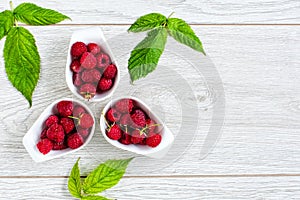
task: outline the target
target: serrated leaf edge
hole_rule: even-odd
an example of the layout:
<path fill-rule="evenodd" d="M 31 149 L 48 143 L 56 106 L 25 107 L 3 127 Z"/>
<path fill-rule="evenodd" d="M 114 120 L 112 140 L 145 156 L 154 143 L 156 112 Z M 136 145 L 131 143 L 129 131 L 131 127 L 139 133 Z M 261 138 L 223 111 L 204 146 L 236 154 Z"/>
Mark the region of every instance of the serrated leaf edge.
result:
<path fill-rule="evenodd" d="M 97 177 L 92 177 L 92 175 L 98 171 L 102 166 L 108 165 L 108 166 L 110 165 L 109 162 L 117 162 L 117 161 L 121 162 L 125 162 L 125 165 L 123 166 L 122 167 L 124 171 L 125 172 L 122 172 L 123 175 L 119 178 L 117 179 L 119 179 L 116 184 L 113 185 L 108 188 L 106 189 L 108 189 L 116 185 L 121 179 L 126 171 L 127 168 L 132 159 L 134 159 L 134 157 L 128 159 L 112 160 L 107 160 L 106 162 L 102 163 L 97 167 L 86 177 L 82 186 L 82 188 L 85 194 L 89 194 L 91 195 L 99 193 L 105 191 L 105 190 L 100 191 L 96 193 L 92 192 L 92 193 L 88 191 L 89 189 L 93 187 L 94 186 L 86 185 L 89 184 L 85 181 L 91 178 L 94 179 Z M 115 178 L 114 180 L 116 180 Z"/>
<path fill-rule="evenodd" d="M 82 198 L 82 187 L 80 177 L 80 171 L 79 164 L 80 158 L 78 158 L 71 171 L 68 183 L 68 188 L 71 195 L 77 198 Z M 76 194 L 74 195 L 71 191 L 70 187 L 70 183 L 72 179 L 71 179 L 72 177 L 71 176 L 73 172 L 73 170 L 77 170 L 78 169 L 79 176 L 80 190 L 80 194 L 76 195 Z M 77 180 L 76 180 L 74 181 L 79 181 Z M 77 190 L 76 192 L 78 192 Z M 75 186 L 76 188 L 76 185 Z"/>

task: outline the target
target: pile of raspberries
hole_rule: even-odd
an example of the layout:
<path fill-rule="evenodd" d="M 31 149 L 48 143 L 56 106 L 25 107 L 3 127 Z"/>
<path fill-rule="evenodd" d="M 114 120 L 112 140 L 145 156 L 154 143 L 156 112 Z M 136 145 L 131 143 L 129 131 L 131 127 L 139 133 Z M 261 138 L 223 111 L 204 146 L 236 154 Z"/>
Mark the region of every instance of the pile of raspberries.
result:
<path fill-rule="evenodd" d="M 40 136 L 40 140 L 37 144 L 38 150 L 44 155 L 48 153 L 52 150 L 62 150 L 68 148 L 75 149 L 80 147 L 84 143 L 85 139 L 89 136 L 91 127 L 94 125 L 94 121 L 91 115 L 80 105 L 76 105 L 70 101 L 61 101 L 56 105 L 58 113 L 50 115 L 44 123 L 44 128 Z"/>
<path fill-rule="evenodd" d="M 86 99 L 90 99 L 94 97 L 98 92 L 99 94 L 109 90 L 113 87 L 117 73 L 117 69 L 116 65 L 112 63 L 110 57 L 98 44 L 94 43 L 90 43 L 87 45 L 82 42 L 77 42 L 72 45 L 71 50 L 72 61 L 70 65 L 70 68 L 73 73 L 73 83 L 77 88 L 79 93 Z"/>
<path fill-rule="evenodd" d="M 136 145 L 147 145 L 152 148 L 156 147 L 161 143 L 162 137 L 161 135 L 162 129 L 161 125 L 158 124 L 152 119 L 138 106 L 134 100 L 130 99 L 121 99 L 111 106 L 105 115 L 106 123 L 107 124 L 106 133 L 107 137 L 113 140 L 117 140 L 121 143 L 125 145 L 135 144 Z"/>

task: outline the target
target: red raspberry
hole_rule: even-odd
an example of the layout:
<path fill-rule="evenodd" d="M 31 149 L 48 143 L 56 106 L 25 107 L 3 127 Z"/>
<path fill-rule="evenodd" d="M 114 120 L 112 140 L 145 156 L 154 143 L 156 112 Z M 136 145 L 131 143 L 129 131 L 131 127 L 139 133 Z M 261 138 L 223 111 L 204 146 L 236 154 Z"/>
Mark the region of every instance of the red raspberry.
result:
<path fill-rule="evenodd" d="M 146 138 L 145 138 L 138 144 L 142 145 L 146 145 Z"/>
<path fill-rule="evenodd" d="M 98 89 L 101 91 L 105 91 L 109 90 L 112 86 L 112 80 L 110 79 L 105 78 L 101 78 L 98 84 Z"/>
<path fill-rule="evenodd" d="M 85 99 L 89 99 L 93 98 L 96 94 L 96 88 L 93 84 L 89 83 L 87 83 L 83 85 L 80 88 L 80 93 Z"/>
<path fill-rule="evenodd" d="M 93 126 L 94 125 L 94 121 L 91 115 L 86 113 L 85 113 L 81 115 L 79 122 L 79 126 L 83 128 L 89 128 Z"/>
<path fill-rule="evenodd" d="M 123 133 L 121 140 L 120 138 L 119 141 L 120 143 L 126 145 L 132 144 L 131 143 L 131 137 L 128 133 L 124 132 Z"/>
<path fill-rule="evenodd" d="M 46 128 L 44 129 L 43 129 L 42 133 L 41 131 L 40 139 L 44 139 L 47 138 L 47 128 Z"/>
<path fill-rule="evenodd" d="M 58 119 L 59 120 L 57 116 L 56 115 L 53 115 L 49 116 L 45 122 L 46 126 L 49 127 L 53 124 L 54 124 L 58 123 Z"/>
<path fill-rule="evenodd" d="M 131 135 L 131 143 L 134 144 L 138 144 L 142 143 L 145 137 L 144 133 L 138 130 L 134 130 Z"/>
<path fill-rule="evenodd" d="M 115 124 L 107 130 L 106 134 L 109 138 L 113 140 L 117 140 L 121 139 L 122 135 L 122 132 L 119 126 Z"/>
<path fill-rule="evenodd" d="M 66 144 L 63 142 L 59 143 L 53 143 L 52 151 L 53 150 L 62 150 L 67 148 Z"/>
<path fill-rule="evenodd" d="M 100 48 L 96 43 L 89 43 L 87 47 L 89 52 L 90 52 L 95 55 L 99 53 L 101 49 Z"/>
<path fill-rule="evenodd" d="M 155 123 L 154 121 L 150 119 L 146 119 L 146 124 L 148 132 L 153 132 L 155 130 L 156 126 L 152 126 L 156 124 Z"/>
<path fill-rule="evenodd" d="M 155 134 L 151 136 L 146 139 L 146 144 L 151 147 L 153 148 L 158 146 L 161 142 L 162 138 L 160 134 Z"/>
<path fill-rule="evenodd" d="M 75 108 L 73 110 L 73 115 L 74 117 L 78 117 L 82 114 L 87 112 L 86 111 L 82 106 L 75 106 Z"/>
<path fill-rule="evenodd" d="M 130 115 L 131 114 L 124 114 L 120 119 L 119 123 L 124 126 L 131 126 L 132 122 Z"/>
<path fill-rule="evenodd" d="M 71 48 L 71 55 L 74 57 L 80 57 L 81 55 L 87 51 L 87 49 L 86 45 L 82 42 L 77 42 L 73 44 Z"/>
<path fill-rule="evenodd" d="M 97 56 L 97 58 L 98 68 L 102 69 L 103 71 L 111 62 L 110 58 L 107 54 L 103 53 Z"/>
<path fill-rule="evenodd" d="M 93 78 L 94 78 L 93 82 L 97 82 L 101 79 L 101 75 L 100 71 L 99 71 L 95 69 L 93 69 L 93 71 L 92 69 L 90 73 L 93 73 Z"/>
<path fill-rule="evenodd" d="M 87 83 L 92 83 L 94 79 L 93 74 L 89 72 L 91 71 L 89 70 L 85 70 L 81 73 L 81 77 L 82 81 L 86 82 Z"/>
<path fill-rule="evenodd" d="M 155 134 L 159 134 L 155 132 L 148 132 L 147 134 L 147 138 L 149 138 L 155 135 Z"/>
<path fill-rule="evenodd" d="M 94 82 L 98 82 L 100 80 L 101 76 L 100 72 L 98 70 L 94 69 L 90 70 L 87 70 L 83 71 L 81 75 L 81 79 L 85 82 L 90 83 Z"/>
<path fill-rule="evenodd" d="M 74 129 L 75 125 L 73 119 L 67 118 L 61 118 L 60 123 L 63 127 L 66 135 L 67 134 L 68 134 Z"/>
<path fill-rule="evenodd" d="M 64 137 L 65 137 L 63 126 L 58 124 L 55 124 L 51 125 L 47 131 L 47 137 L 54 142 L 58 142 L 59 143 L 64 141 Z"/>
<path fill-rule="evenodd" d="M 73 60 L 70 66 L 70 68 L 73 72 L 78 73 L 81 71 L 81 65 L 79 61 L 77 60 Z"/>
<path fill-rule="evenodd" d="M 91 69 L 95 67 L 97 63 L 97 61 L 95 57 L 92 53 L 86 52 L 82 55 L 82 56 L 80 60 L 80 63 L 82 67 L 87 69 Z"/>
<path fill-rule="evenodd" d="M 85 129 L 85 128 L 78 127 L 77 131 L 83 138 L 87 138 L 90 132 L 89 129 Z"/>
<path fill-rule="evenodd" d="M 47 139 L 43 139 L 41 140 L 37 143 L 37 147 L 40 152 L 45 155 L 51 151 L 53 146 L 52 142 L 50 140 L 46 138 Z"/>
<path fill-rule="evenodd" d="M 77 133 L 73 133 L 75 134 L 70 135 L 67 140 L 67 142 L 68 146 L 72 149 L 76 149 L 78 148 L 82 145 L 83 145 L 84 140 L 83 139 L 81 135 Z"/>
<path fill-rule="evenodd" d="M 131 118 L 133 122 L 132 126 L 136 128 L 141 128 L 145 126 L 146 124 L 146 119 L 145 115 L 143 111 L 139 109 L 136 110 L 132 112 L 134 113 L 131 114 Z"/>
<path fill-rule="evenodd" d="M 113 108 L 110 108 L 107 113 L 106 116 L 107 119 L 111 122 L 115 122 L 120 120 L 121 114 Z"/>
<path fill-rule="evenodd" d="M 115 107 L 119 112 L 124 113 L 128 113 L 132 112 L 133 106 L 134 108 L 133 100 L 131 99 L 123 99 L 119 100 L 117 103 L 116 101 Z"/>
<path fill-rule="evenodd" d="M 72 115 L 73 109 L 73 103 L 70 101 L 60 101 L 57 105 L 57 109 L 59 113 L 62 117 L 67 117 Z"/>
<path fill-rule="evenodd" d="M 79 86 L 82 85 L 82 81 L 80 77 L 80 74 L 78 73 L 73 73 L 73 83 L 75 86 Z"/>
<path fill-rule="evenodd" d="M 103 76 L 108 79 L 112 79 L 115 78 L 117 72 L 117 68 L 114 64 L 110 64 L 107 68 L 106 66 L 105 72 L 104 70 Z"/>

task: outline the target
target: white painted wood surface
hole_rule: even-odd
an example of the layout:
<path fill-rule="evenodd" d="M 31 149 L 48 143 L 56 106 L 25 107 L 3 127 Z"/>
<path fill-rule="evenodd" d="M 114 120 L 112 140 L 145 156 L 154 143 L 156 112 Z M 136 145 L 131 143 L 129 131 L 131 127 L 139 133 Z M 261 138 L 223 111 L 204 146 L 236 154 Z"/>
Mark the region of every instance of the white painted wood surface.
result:
<path fill-rule="evenodd" d="M 298 76 L 300 76 L 298 55 L 299 51 L 299 38 L 300 28 L 290 27 L 271 27 L 265 28 L 260 26 L 250 27 L 205 27 L 194 27 L 205 42 L 205 46 L 220 73 L 225 87 L 226 103 L 226 118 L 222 137 L 215 149 L 206 159 L 202 160 L 197 155 L 200 151 L 204 137 L 210 124 L 212 107 L 208 106 L 202 113 L 198 136 L 190 147 L 181 158 L 171 165 L 155 172 L 155 174 L 232 174 L 241 173 L 245 174 L 270 173 L 299 173 L 300 155 L 298 135 L 299 131 L 299 87 L 294 87 L 299 84 Z M 41 164 L 34 164 L 21 144 L 23 135 L 37 118 L 41 111 L 52 101 L 65 96 L 72 97 L 71 93 L 68 89 L 64 80 L 64 71 L 68 39 L 72 31 L 78 27 L 38 27 L 30 29 L 36 36 L 40 50 L 43 64 L 41 78 L 37 89 L 34 94 L 34 104 L 32 109 L 27 109 L 27 104 L 5 79 L 5 74 L 2 66 L 1 81 L 1 93 L 5 93 L 9 89 L 10 93 L 15 93 L 13 100 L 10 95 L 2 97 L 2 103 L 1 128 L 3 133 L 0 140 L 2 153 L 7 161 L 0 166 L 0 175 L 45 175 L 65 175 L 79 155 L 83 158 L 82 162 L 91 168 L 99 163 L 92 158 L 96 155 L 99 160 L 117 156 L 124 157 L 129 154 L 115 149 L 104 141 L 97 126 L 95 137 L 85 150 L 81 150 L 78 154 L 59 159 L 64 165 L 51 170 L 57 161 L 50 161 L 47 165 Z M 117 35 L 125 33 L 127 27 L 118 27 L 104 26 L 104 33 L 113 38 Z M 129 173 L 136 176 L 145 171 L 145 164 L 136 163 L 135 167 Z M 105 102 L 97 104 L 90 104 L 98 117 Z M 161 62 L 163 66 L 171 60 L 177 59 L 172 55 L 167 53 L 162 58 Z M 209 91 L 208 93 L 201 94 L 204 99 L 209 97 L 211 91 L 203 84 L 197 86 L 200 91 Z M 171 117 L 168 121 L 169 126 L 175 133 L 177 126 Z M 173 68 L 182 68 L 182 61 L 177 61 Z M 118 47 L 129 52 L 131 46 L 123 47 Z M 187 116 L 184 123 L 190 123 L 191 119 Z M 122 65 L 122 74 L 126 73 L 125 65 Z M 255 44 L 261 48 L 247 48 Z M 48 169 L 44 171 L 39 171 L 42 166 Z M 53 43 L 53 38 L 58 38 L 57 42 Z M 175 116 L 175 112 L 170 107 L 170 111 Z M 22 166 L 18 162 L 27 163 Z M 195 127 L 190 127 L 191 132 Z M 184 47 L 181 51 L 187 51 Z M 27 170 L 28 164 L 31 170 Z"/>
<path fill-rule="evenodd" d="M 76 0 L 71 3 L 68 1 L 48 0 L 46 1 L 33 0 L 29 1 L 48 8 L 59 10 L 72 18 L 72 22 L 67 21 L 63 23 L 80 24 L 131 24 L 138 17 L 146 13 L 157 12 L 164 14 L 167 16 L 172 12 L 176 13 L 174 16 L 185 19 L 190 23 L 221 24 L 239 24 L 244 23 L 248 24 L 255 23 L 263 24 L 273 23 L 280 24 L 284 23 L 291 24 L 299 23 L 300 2 L 297 0 L 264 0 L 260 1 L 256 0 L 246 0 L 242 1 L 234 0 L 220 0 L 216 1 L 198 0 L 181 0 L 163 1 L 149 0 L 145 1 L 141 0 L 123 1 L 102 1 L 86 0 L 80 1 Z M 9 9 L 9 0 L 3 0 L 0 4 L 0 9 Z M 17 5 L 23 2 L 28 2 L 25 0 L 13 0 L 14 4 Z"/>
<path fill-rule="evenodd" d="M 153 178 L 125 178 L 115 187 L 104 192 L 103 195 L 113 199 L 124 200 L 159 200 L 163 199 L 182 200 L 182 199 L 195 200 L 205 199 L 212 200 L 236 200 L 247 199 L 270 200 L 280 200 L 284 199 L 295 200 L 299 199 L 300 193 L 299 187 L 300 181 L 298 177 L 229 177 L 225 178 L 212 177 L 208 178 L 165 178 L 161 179 Z M 42 178 L 33 178 L 31 179 L 0 179 L 0 187 L 2 191 L 0 198 L 1 200 L 14 199 L 23 200 L 27 199 L 36 200 L 44 199 L 48 200 L 57 199 L 75 199 L 69 196 L 67 186 L 67 180 L 62 178 L 54 178 L 50 179 Z"/>
<path fill-rule="evenodd" d="M 100 134 L 98 126 L 95 136 L 87 148 L 75 154 L 44 163 L 37 164 L 33 162 L 21 144 L 23 136 L 45 107 L 54 100 L 63 97 L 72 97 L 64 80 L 64 70 L 69 38 L 73 30 L 89 27 L 85 24 L 109 24 L 101 26 L 122 66 L 122 75 L 126 74 L 126 58 L 138 39 L 126 33 L 129 24 L 137 17 L 152 11 L 161 12 L 167 14 L 175 10 L 177 17 L 181 17 L 194 24 L 193 28 L 203 41 L 206 51 L 218 70 L 225 90 L 226 112 L 222 136 L 211 153 L 203 160 L 199 155 L 210 126 L 215 103 L 220 97 L 214 90 L 215 84 L 206 85 L 205 78 L 201 79 L 191 71 L 187 76 L 181 70 L 187 63 L 187 59 L 177 57 L 189 49 L 183 47 L 179 52 L 172 52 L 173 43 L 170 39 L 166 52 L 160 60 L 160 66 L 171 66 L 176 71 L 189 77 L 189 81 L 195 88 L 200 110 L 199 121 L 196 138 L 179 141 L 177 145 L 189 145 L 177 159 L 167 162 L 150 160 L 139 157 L 131 164 L 124 180 L 115 188 L 107 192 L 109 196 L 121 199 L 280 199 L 299 199 L 300 171 L 300 124 L 300 62 L 299 58 L 300 46 L 299 1 L 222 1 L 184 1 L 160 2 L 156 5 L 151 1 L 130 1 L 126 2 L 92 1 L 40 1 L 32 0 L 37 4 L 50 8 L 57 9 L 69 15 L 74 19 L 65 25 L 44 27 L 28 27 L 36 37 L 42 61 L 41 77 L 33 98 L 34 106 L 29 110 L 24 99 L 7 81 L 2 58 L 0 62 L 0 104 L 1 108 L 0 115 L 0 199 L 71 199 L 66 190 L 67 176 L 76 159 L 80 156 L 83 174 L 87 173 L 100 162 L 110 158 L 125 158 L 132 154 L 118 150 L 106 143 Z M 165 112 L 163 116 L 169 127 L 177 134 L 180 123 L 188 124 L 188 131 L 195 130 L 193 117 L 187 115 L 182 121 L 178 114 L 179 108 L 175 100 L 171 98 L 171 102 L 161 102 Z M 88 104 L 98 116 L 106 102 L 98 104 Z M 243 26 L 250 23 L 271 24 L 275 25 Z M 8 2 L 0 2 L 0 10 L 8 7 Z M 159 77 L 164 77 L 162 67 L 155 74 Z M 154 93 L 164 99 L 167 94 Z M 160 105 L 153 104 L 154 109 L 160 110 Z M 129 41 L 117 43 L 123 37 Z M 143 96 L 143 91 L 139 89 L 137 94 Z M 227 23 L 240 25 L 223 26 Z M 24 1 L 13 1 L 16 5 Z M 35 176 L 46 176 L 49 178 L 39 178 Z M 295 25 L 277 25 L 282 23 Z M 4 43 L 0 41 L 1 50 Z M 187 98 L 187 104 L 192 103 Z M 199 26 L 200 23 L 209 24 Z M 148 189 L 151 184 L 154 188 Z"/>

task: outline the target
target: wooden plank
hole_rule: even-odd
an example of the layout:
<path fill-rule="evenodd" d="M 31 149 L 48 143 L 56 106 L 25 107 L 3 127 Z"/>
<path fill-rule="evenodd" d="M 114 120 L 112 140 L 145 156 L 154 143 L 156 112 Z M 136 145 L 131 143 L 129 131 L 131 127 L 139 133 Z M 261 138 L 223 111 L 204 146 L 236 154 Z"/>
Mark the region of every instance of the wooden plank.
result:
<path fill-rule="evenodd" d="M 193 68 L 189 67 L 188 60 L 196 58 L 181 58 L 189 49 L 179 45 L 176 50 L 170 48 L 178 46 L 170 39 L 165 53 L 160 60 L 160 66 L 169 66 L 188 80 L 191 85 L 198 91 L 194 93 L 200 108 L 198 117 L 187 115 L 182 119 L 180 116 L 181 110 L 173 93 L 160 93 L 159 87 L 154 87 L 154 95 L 161 95 L 156 99 L 169 100 L 152 104 L 148 94 L 140 86 L 150 89 L 145 83 L 152 79 L 145 79 L 137 83 L 135 87 L 136 93 L 148 101 L 155 109 L 164 111 L 159 113 L 166 121 L 170 129 L 176 134 L 189 134 L 197 130 L 195 137 L 190 138 L 184 137 L 176 142 L 176 146 L 169 159 L 156 161 L 140 157 L 134 161 L 128 171 L 129 175 L 218 174 L 258 174 L 299 173 L 300 159 L 299 112 L 300 99 L 299 80 L 300 73 L 298 56 L 300 48 L 299 34 L 300 27 L 268 27 L 256 26 L 252 27 L 222 26 L 195 26 L 196 33 L 201 36 L 206 50 L 216 66 L 224 85 L 226 101 L 226 113 L 222 136 L 213 150 L 204 160 L 200 155 L 205 139 L 211 126 L 212 114 L 215 108 L 216 103 L 220 98 L 220 93 L 216 92 L 216 85 L 212 84 L 207 85 L 205 80 L 210 77 L 202 77 L 198 74 L 193 72 Z M 42 67 L 41 78 L 33 98 L 34 106 L 29 110 L 25 101 L 7 81 L 2 63 L 0 69 L 1 96 L 0 127 L 1 134 L 0 143 L 1 162 L 0 171 L 0 176 L 35 175 L 67 175 L 77 158 L 82 157 L 83 172 L 86 173 L 101 162 L 109 158 L 124 158 L 132 155 L 116 149 L 104 141 L 99 131 L 98 124 L 95 136 L 87 148 L 73 155 L 39 164 L 33 163 L 23 147 L 21 142 L 23 136 L 37 118 L 42 110 L 55 99 L 72 96 L 64 80 L 64 71 L 68 42 L 72 31 L 83 27 L 59 26 L 61 27 L 29 27 L 36 37 L 42 60 Z M 120 62 L 122 77 L 126 72 L 126 62 L 130 50 L 143 35 L 127 35 L 125 26 L 118 27 L 103 26 L 103 30 Z M 169 78 L 174 81 L 175 74 L 166 76 L 165 67 L 158 67 L 158 71 L 152 74 L 152 78 Z M 88 103 L 98 117 L 101 110 L 107 101 L 96 104 Z M 193 107 L 191 99 L 187 98 L 185 102 L 190 112 Z M 206 72 L 201 60 L 197 68 L 204 73 Z M 198 128 L 195 128 L 195 121 L 199 116 L 200 122 Z M 181 124 L 186 125 L 187 129 L 179 132 Z M 165 88 L 169 89 L 174 84 L 169 84 Z M 213 78 L 219 74 L 211 74 Z M 186 88 L 177 89 L 181 92 Z M 1 49 L 4 41 L 0 42 Z M 188 96 L 180 92 L 181 96 Z"/>
<path fill-rule="evenodd" d="M 120 200 L 130 200 L 134 199 L 139 200 L 151 199 L 155 200 L 172 199 L 176 200 L 182 199 L 197 200 L 201 199 L 205 200 L 218 199 L 300 199 L 300 193 L 299 187 L 300 183 L 300 177 L 260 177 L 252 178 L 246 177 L 244 178 L 188 178 L 184 179 L 180 178 L 165 178 L 161 179 L 145 178 L 128 178 L 122 179 L 118 185 L 104 192 L 103 195 L 112 198 Z M 67 187 L 67 179 L 61 178 L 48 179 L 42 178 L 25 179 L 19 178 L 17 179 L 0 179 L 0 184 L 1 200 L 10 199 L 30 199 L 34 200 L 45 199 L 74 199 L 69 195 Z"/>
<path fill-rule="evenodd" d="M 173 16 L 185 19 L 190 23 L 213 24 L 235 24 L 246 23 L 244 24 L 261 23 L 265 24 L 271 23 L 280 24 L 284 23 L 293 24 L 299 24 L 300 2 L 296 0 L 283 1 L 277 0 L 268 0 L 264 1 L 250 0 L 245 1 L 231 0 L 220 1 L 190 0 L 186 0 L 182 1 L 178 0 L 170 2 L 168 1 L 141 1 L 137 0 L 117 1 L 91 1 L 74 1 L 70 3 L 66 1 L 50 0 L 46 1 L 32 0 L 31 2 L 44 7 L 57 10 L 71 17 L 72 21 L 67 21 L 63 23 L 82 24 L 128 24 L 133 23 L 135 19 L 142 15 L 152 12 L 158 12 L 167 16 L 172 12 L 177 13 Z M 9 9 L 9 0 L 5 0 L 0 2 L 0 10 Z M 17 5 L 27 0 L 25 0 L 15 0 L 13 4 Z"/>

